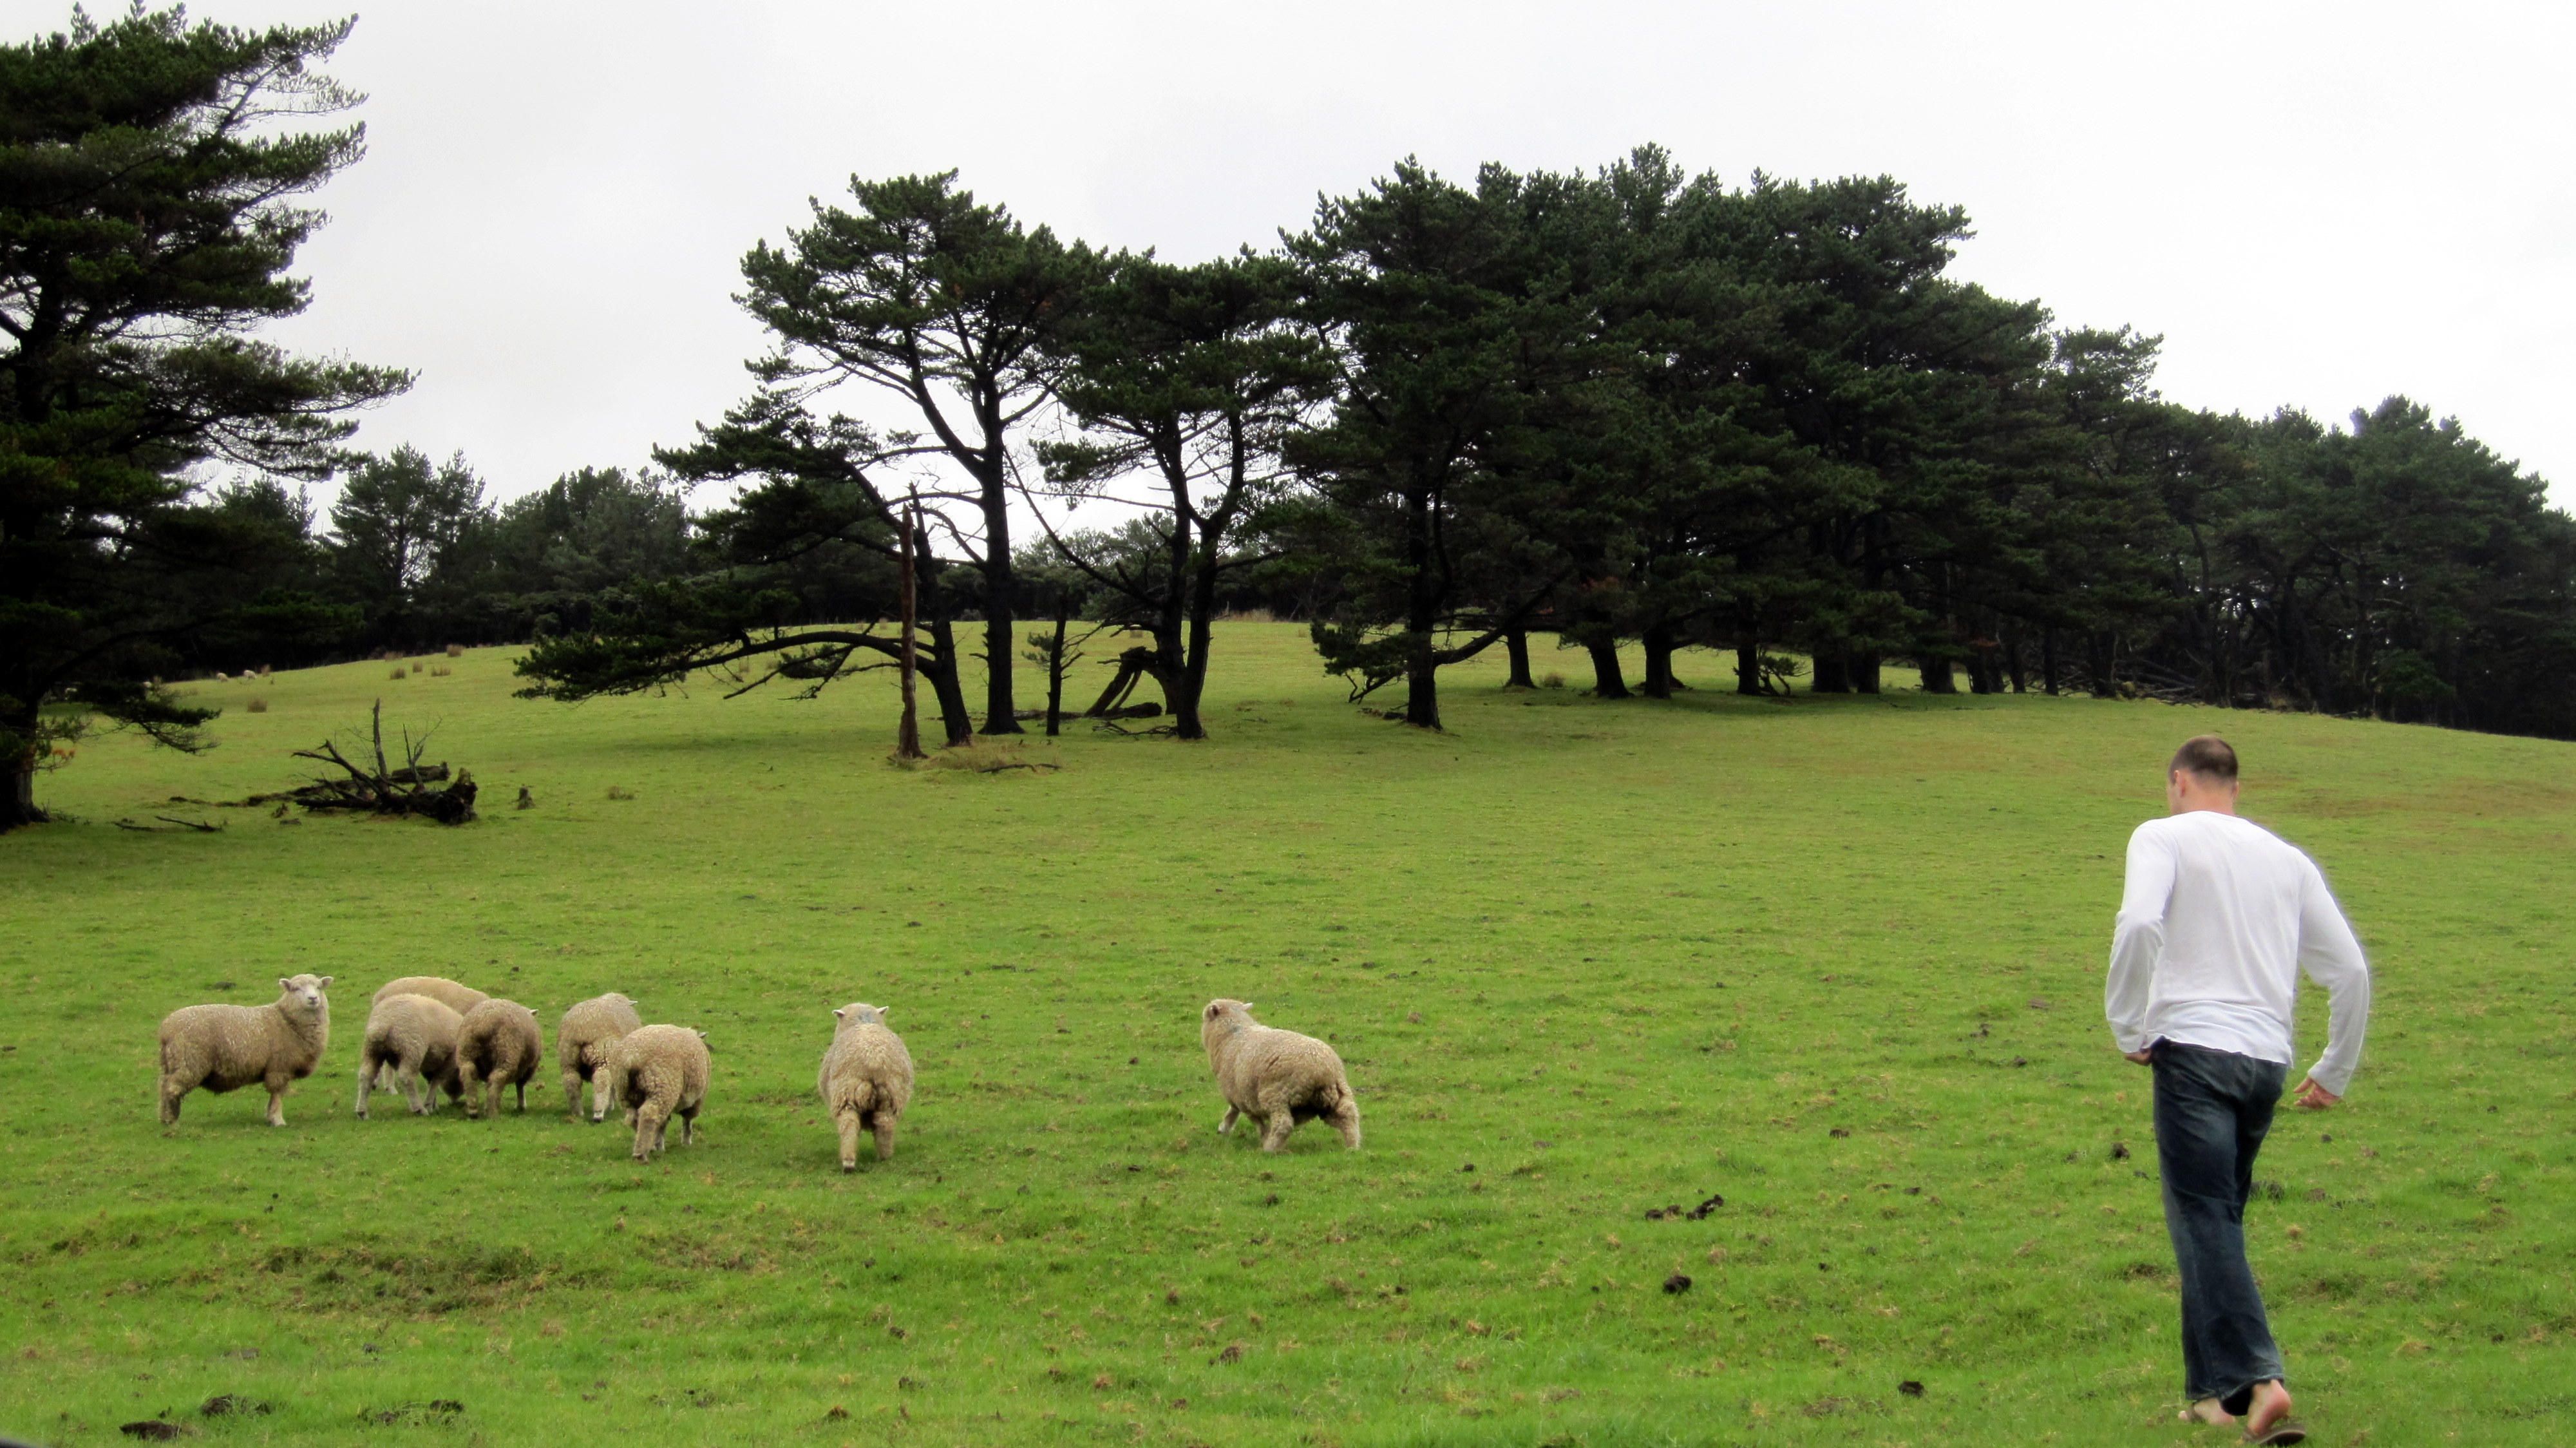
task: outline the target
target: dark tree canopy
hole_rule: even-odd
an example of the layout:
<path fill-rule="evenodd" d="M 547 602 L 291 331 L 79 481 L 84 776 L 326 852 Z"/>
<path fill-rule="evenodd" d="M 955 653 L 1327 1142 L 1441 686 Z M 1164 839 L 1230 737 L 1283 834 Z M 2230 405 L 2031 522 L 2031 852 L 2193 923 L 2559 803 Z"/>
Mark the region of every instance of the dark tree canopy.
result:
<path fill-rule="evenodd" d="M 178 663 L 180 647 L 209 629 L 311 631 L 343 622 L 318 599 L 250 586 L 274 569 L 283 534 L 255 509 L 212 502 L 198 485 L 207 467 L 307 478 L 327 476 L 350 410 L 402 390 L 409 378 L 396 370 L 294 358 L 247 335 L 261 323 L 301 311 L 307 288 L 286 271 L 321 217 L 303 199 L 363 153 L 361 128 L 299 129 L 297 121 L 343 113 L 361 99 L 314 70 L 348 34 L 351 22 L 253 32 L 186 20 L 175 10 L 136 13 L 103 27 L 77 15 L 70 31 L 0 48 L 0 769 L 0 828 L 39 819 L 31 774 L 68 723 L 43 713 L 48 702 L 72 700 L 180 745 L 212 714 L 178 704 L 149 682 Z"/>

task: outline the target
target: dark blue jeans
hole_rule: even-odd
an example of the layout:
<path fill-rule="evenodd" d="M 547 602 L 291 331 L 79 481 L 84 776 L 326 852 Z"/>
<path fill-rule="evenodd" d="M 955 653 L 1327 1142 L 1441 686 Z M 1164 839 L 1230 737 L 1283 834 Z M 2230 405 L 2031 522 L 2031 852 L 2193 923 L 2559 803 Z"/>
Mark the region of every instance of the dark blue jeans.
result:
<path fill-rule="evenodd" d="M 2251 1190 L 2254 1163 L 2284 1089 L 2286 1066 L 2238 1054 L 2161 1040 L 2153 1046 L 2154 1112 L 2164 1209 L 2179 1272 L 2186 1395 L 2240 1401 L 2255 1383 L 2284 1377 L 2283 1366 L 2245 1250 L 2242 1213 Z"/>

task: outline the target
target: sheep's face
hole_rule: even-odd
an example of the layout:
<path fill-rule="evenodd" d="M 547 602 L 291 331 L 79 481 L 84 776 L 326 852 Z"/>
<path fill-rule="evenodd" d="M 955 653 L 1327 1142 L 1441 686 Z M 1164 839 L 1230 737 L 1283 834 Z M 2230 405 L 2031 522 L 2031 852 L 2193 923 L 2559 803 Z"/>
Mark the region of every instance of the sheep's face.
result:
<path fill-rule="evenodd" d="M 300 974 L 290 978 L 279 978 L 278 985 L 281 992 L 280 1005 L 288 1011 L 305 1019 L 319 1020 L 327 1014 L 327 998 L 325 993 L 333 977 Z"/>
<path fill-rule="evenodd" d="M 886 1016 L 891 1007 L 878 1007 L 859 1002 L 854 1002 L 833 1012 L 840 1030 L 863 1025 L 887 1026 Z"/>

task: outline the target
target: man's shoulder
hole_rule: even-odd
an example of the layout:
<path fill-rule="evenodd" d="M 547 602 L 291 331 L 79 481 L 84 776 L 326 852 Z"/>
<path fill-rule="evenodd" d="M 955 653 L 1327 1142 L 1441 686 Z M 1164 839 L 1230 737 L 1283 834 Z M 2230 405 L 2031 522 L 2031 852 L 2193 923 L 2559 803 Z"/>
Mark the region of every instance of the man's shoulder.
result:
<path fill-rule="evenodd" d="M 2277 848 L 2304 857 L 2303 853 L 2264 826 L 2241 816 L 2206 810 L 2197 810 L 2144 820 L 2133 832 L 2132 840 L 2155 840 L 2176 845 L 2188 841 L 2228 842 Z"/>

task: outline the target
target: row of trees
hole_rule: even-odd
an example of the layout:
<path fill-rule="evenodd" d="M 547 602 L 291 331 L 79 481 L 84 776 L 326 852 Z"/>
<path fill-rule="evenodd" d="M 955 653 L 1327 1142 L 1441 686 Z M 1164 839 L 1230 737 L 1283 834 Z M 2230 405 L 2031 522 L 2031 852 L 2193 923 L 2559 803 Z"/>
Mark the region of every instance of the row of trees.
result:
<path fill-rule="evenodd" d="M 0 827 L 36 819 L 33 774 L 84 718 L 118 719 L 186 748 L 208 716 L 151 684 L 190 669 L 473 639 L 530 639 L 527 693 L 563 699 L 652 688 L 707 668 L 811 691 L 897 657 L 899 578 L 916 582 L 918 657 L 951 741 L 1021 730 L 1021 626 L 1048 619 L 1034 654 L 1056 662 L 1072 615 L 1136 630 L 1126 661 L 1159 682 L 1179 737 L 1196 738 L 1217 614 L 1250 599 L 1309 621 L 1325 665 L 1414 725 L 1440 727 L 1439 671 L 1499 645 L 1524 685 L 1534 637 L 1585 651 L 1599 697 L 1670 696 L 1682 647 L 1730 650 L 1739 691 L 1874 692 L 1893 661 L 1936 690 L 2077 689 L 2316 709 L 2576 737 L 2576 528 L 2532 479 L 2417 404 L 2394 398 L 2343 427 L 2192 412 L 2154 394 L 2155 338 L 2077 328 L 1947 275 L 1968 218 L 1881 178 L 1727 185 L 1647 148 L 1593 174 L 1483 170 L 1463 185 L 1407 162 L 1266 251 L 1184 266 L 1059 238 L 934 176 L 867 181 L 743 263 L 743 302 L 772 335 L 749 396 L 643 474 L 589 469 L 495 507 L 464 461 L 344 453 L 351 413 L 410 384 L 400 370 L 291 358 L 250 335 L 307 300 L 287 268 L 319 217 L 304 198 L 363 152 L 361 128 L 296 129 L 358 100 L 316 72 L 347 25 L 245 32 L 161 11 L 0 49 L 0 757 Z M 1092 500 L 1129 510 L 1123 526 L 1067 534 L 1059 504 Z M 872 427 L 841 410 L 860 392 L 900 426 Z M 301 488 L 340 478 L 325 527 Z M 965 697 L 967 658 L 984 660 L 982 699 Z M 1642 644 L 1643 677 L 1625 676 L 1620 645 Z"/>
<path fill-rule="evenodd" d="M 736 503 L 704 517 L 705 568 L 628 594 L 585 635 L 542 641 L 523 666 L 537 694 L 568 697 L 657 686 L 707 666 L 816 686 L 895 652 L 889 618 L 894 561 L 908 547 L 928 590 L 926 662 L 955 743 L 968 733 L 953 622 L 981 621 L 985 733 L 1016 732 L 1012 631 L 1019 613 L 1074 593 L 1092 614 L 1140 630 L 1181 738 L 1197 738 L 1213 616 L 1248 592 L 1311 622 L 1320 653 L 1360 698 L 1400 685 L 1404 720 L 1439 727 L 1438 671 L 1501 644 L 1525 686 L 1533 634 L 1586 651 L 1598 697 L 1670 696 L 1681 647 L 1728 649 L 1740 692 L 1875 692 L 1891 660 L 1938 692 L 2074 688 L 2576 736 L 2576 529 L 2533 479 L 2417 404 L 2396 397 L 2332 430 L 2293 412 L 2254 421 L 2171 405 L 2151 388 L 2157 338 L 2058 326 L 2038 303 L 2000 299 L 1945 274 L 1967 219 L 1884 178 L 1728 187 L 1649 148 L 1592 175 L 1484 171 L 1463 187 L 1409 163 L 1358 195 L 1330 200 L 1276 252 L 1185 266 L 1063 242 L 930 176 L 853 184 L 855 203 L 745 258 L 746 303 L 778 339 L 753 397 L 660 462 L 685 479 L 734 483 Z M 1101 497 L 1143 510 L 1127 529 L 1067 536 L 1022 503 Z M 816 407 L 851 382 L 892 393 L 920 427 L 886 434 Z M 963 484 L 929 487 L 933 533 L 905 541 L 893 518 L 926 457 Z M 1643 678 L 1626 677 L 1620 646 L 1642 644 Z M 818 606 L 826 577 L 858 582 Z"/>

